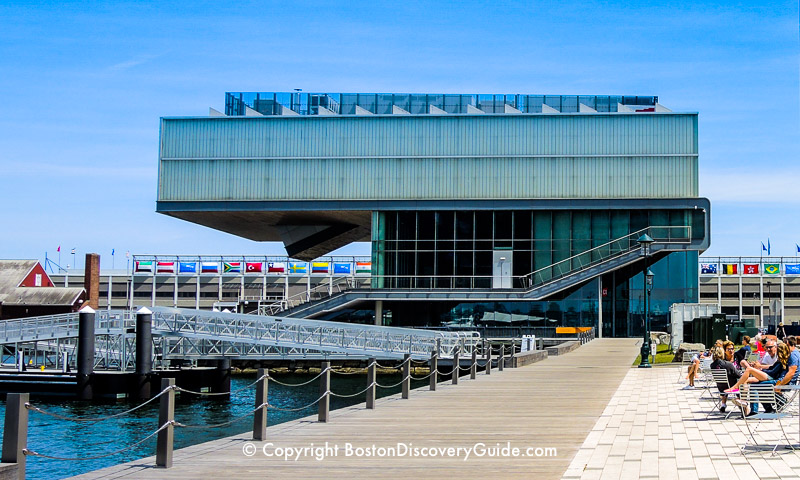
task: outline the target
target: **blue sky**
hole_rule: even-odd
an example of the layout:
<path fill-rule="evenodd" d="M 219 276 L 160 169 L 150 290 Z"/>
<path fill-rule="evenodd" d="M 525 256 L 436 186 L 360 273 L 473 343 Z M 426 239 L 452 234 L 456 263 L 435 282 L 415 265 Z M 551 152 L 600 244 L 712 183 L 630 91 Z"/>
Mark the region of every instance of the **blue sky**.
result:
<path fill-rule="evenodd" d="M 5 227 L 0 239 L 0 258 L 39 258 L 76 248 L 80 258 L 86 251 L 100 252 L 104 268 L 111 266 L 110 250 L 116 249 L 116 267 L 124 266 L 124 253 L 282 254 L 281 244 L 253 242 L 155 213 L 159 116 L 206 115 L 210 106 L 222 110 L 225 91 L 323 91 L 658 95 L 662 104 L 674 110 L 699 112 L 701 194 L 712 200 L 712 246 L 707 255 L 759 255 L 760 242 L 770 238 L 774 255 L 793 255 L 800 236 L 798 181 L 800 177 L 800 64 L 797 1 L 725 2 L 408 2 L 252 2 L 229 6 L 215 2 L 10 2 L 0 4 L 0 89 L 2 96 L 0 123 L 0 207 Z M 368 244 L 345 248 L 346 253 L 367 253 Z"/>

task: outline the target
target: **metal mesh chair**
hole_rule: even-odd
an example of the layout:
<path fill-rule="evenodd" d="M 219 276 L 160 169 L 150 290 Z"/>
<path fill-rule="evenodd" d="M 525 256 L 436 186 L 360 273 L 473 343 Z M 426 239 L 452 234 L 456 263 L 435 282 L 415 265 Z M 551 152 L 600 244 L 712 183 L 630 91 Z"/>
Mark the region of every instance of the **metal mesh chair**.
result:
<path fill-rule="evenodd" d="M 727 371 L 723 369 L 711 369 L 711 374 L 716 387 L 723 386 L 723 390 L 731 388 Z M 714 407 L 710 410 L 706 416 L 706 419 L 721 406 L 723 395 L 727 395 L 727 398 L 730 399 L 738 395 L 733 393 L 729 394 L 725 394 L 720 391 L 719 395 L 714 395 L 715 403 Z M 734 410 L 730 410 L 725 416 L 726 420 Z"/>
<path fill-rule="evenodd" d="M 686 372 L 689 365 L 691 365 L 693 359 L 695 355 L 699 355 L 699 352 L 695 351 L 687 351 L 682 354 L 681 363 L 681 367 L 679 370 L 679 374 L 678 383 L 683 383 L 686 374 L 683 372 Z"/>
<path fill-rule="evenodd" d="M 753 403 L 760 403 L 765 406 L 771 406 L 774 411 L 770 413 L 758 413 L 751 416 L 747 416 L 743 406 L 743 413 L 746 425 L 753 447 L 758 447 L 758 443 L 756 439 L 757 430 L 764 421 L 777 420 L 786 443 L 794 450 L 793 446 L 789 440 L 785 430 L 782 424 L 781 419 L 789 417 L 788 413 L 779 411 L 780 406 L 776 396 L 774 385 L 767 383 L 755 383 L 751 384 L 743 384 L 740 393 L 742 402 L 746 405 Z M 750 439 L 743 445 L 741 450 L 743 455 L 749 445 Z M 777 443 L 772 450 L 773 456 L 781 443 Z M 751 426 L 753 422 L 757 422 L 755 426 Z"/>

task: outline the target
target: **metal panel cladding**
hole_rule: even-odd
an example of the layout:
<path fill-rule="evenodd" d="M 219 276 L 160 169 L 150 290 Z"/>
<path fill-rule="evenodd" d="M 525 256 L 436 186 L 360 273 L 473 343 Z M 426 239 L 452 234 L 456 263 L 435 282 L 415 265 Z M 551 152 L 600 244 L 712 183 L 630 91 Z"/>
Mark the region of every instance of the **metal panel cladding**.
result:
<path fill-rule="evenodd" d="M 697 114 L 687 113 L 579 114 L 337 116 L 162 118 L 159 184 L 159 201 L 290 200 L 371 200 L 577 198 L 682 198 L 698 196 Z"/>

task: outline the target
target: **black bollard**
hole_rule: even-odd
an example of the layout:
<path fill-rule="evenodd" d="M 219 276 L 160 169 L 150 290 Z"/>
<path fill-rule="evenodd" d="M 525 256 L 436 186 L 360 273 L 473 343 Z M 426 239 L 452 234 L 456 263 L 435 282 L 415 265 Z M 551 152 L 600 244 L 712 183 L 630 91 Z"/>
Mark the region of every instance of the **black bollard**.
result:
<path fill-rule="evenodd" d="M 152 369 L 152 313 L 149 309 L 142 307 L 136 314 L 136 349 L 135 366 L 137 382 L 136 395 L 138 399 L 142 400 L 151 398 L 151 387 L 150 385 Z"/>
<path fill-rule="evenodd" d="M 267 379 L 268 370 L 263 368 L 258 368 L 257 373 L 259 379 L 256 385 L 255 400 L 255 409 L 253 431 L 253 440 L 262 441 L 266 439 L 267 419 L 268 410 L 266 404 L 268 401 L 268 377 Z"/>
<path fill-rule="evenodd" d="M 87 306 L 79 312 L 79 334 L 78 343 L 77 374 L 78 398 L 82 400 L 91 400 L 93 397 L 91 381 L 93 370 L 95 351 L 95 312 L 92 308 Z"/>

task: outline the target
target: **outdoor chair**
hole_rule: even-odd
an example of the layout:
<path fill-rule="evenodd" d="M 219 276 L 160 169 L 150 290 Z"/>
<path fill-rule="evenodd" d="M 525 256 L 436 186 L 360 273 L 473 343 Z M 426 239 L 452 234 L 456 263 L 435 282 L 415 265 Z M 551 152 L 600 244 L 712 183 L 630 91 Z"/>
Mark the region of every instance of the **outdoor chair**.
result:
<path fill-rule="evenodd" d="M 715 396 L 710 392 L 713 387 L 716 391 L 716 384 L 711 374 L 711 370 L 710 366 L 713 361 L 711 358 L 700 359 L 700 369 L 696 378 L 695 379 L 695 386 L 698 387 L 698 382 L 700 383 L 699 388 L 703 390 L 703 392 L 699 398 L 704 400 L 706 391 L 709 393 L 709 399 L 713 401 Z"/>
<path fill-rule="evenodd" d="M 682 383 L 684 382 L 688 367 L 692 362 L 692 360 L 695 355 L 699 355 L 699 352 L 693 351 L 687 351 L 682 354 L 681 365 L 679 372 L 679 376 L 678 383 Z"/>
<path fill-rule="evenodd" d="M 714 382 L 714 386 L 720 385 L 724 386 L 723 390 L 731 388 L 726 370 L 722 369 L 712 369 L 711 374 Z M 718 395 L 714 395 L 715 405 L 708 413 L 706 416 L 707 419 L 712 413 L 715 413 L 721 405 L 722 401 L 722 395 L 727 395 L 729 401 L 738 395 L 733 393 L 727 394 L 720 393 Z M 730 416 L 734 409 L 732 407 L 725 416 L 725 420 Z"/>
<path fill-rule="evenodd" d="M 758 429 L 764 421 L 777 420 L 783 437 L 792 450 L 795 449 L 789 440 L 781 421 L 784 418 L 792 416 L 788 413 L 779 411 L 780 405 L 776 397 L 774 385 L 768 384 L 752 383 L 754 384 L 744 384 L 740 392 L 741 400 L 744 404 L 759 403 L 765 406 L 772 406 L 774 411 L 771 413 L 758 413 L 748 417 L 743 406 L 742 411 L 750 439 L 740 448 L 743 455 L 748 447 L 751 446 L 757 448 L 756 434 Z M 772 450 L 773 456 L 781 443 L 777 443 Z M 752 445 L 749 444 L 752 439 Z M 752 425 L 754 421 L 756 424 Z"/>

